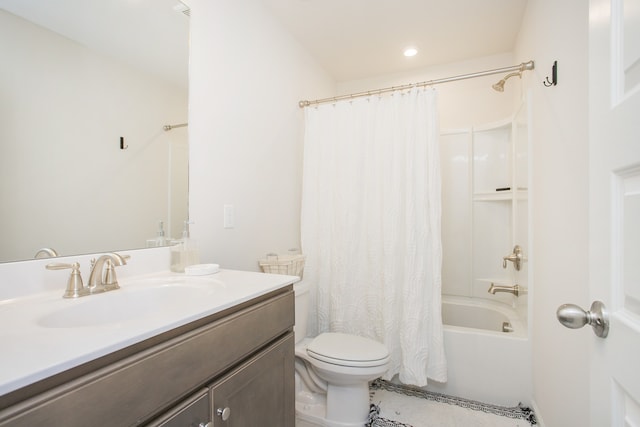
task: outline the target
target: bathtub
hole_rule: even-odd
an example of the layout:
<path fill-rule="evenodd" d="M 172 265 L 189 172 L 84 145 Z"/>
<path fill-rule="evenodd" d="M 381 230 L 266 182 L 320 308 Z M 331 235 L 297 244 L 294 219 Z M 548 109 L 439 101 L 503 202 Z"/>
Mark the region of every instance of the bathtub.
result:
<path fill-rule="evenodd" d="M 442 308 L 444 328 L 444 344 L 448 367 L 448 378 L 447 383 L 429 382 L 426 390 L 502 406 L 514 406 L 521 402 L 526 405 L 531 405 L 531 377 L 530 344 L 524 324 L 513 309 L 504 304 L 486 300 L 461 297 L 443 296 Z"/>
<path fill-rule="evenodd" d="M 480 299 L 445 296 L 442 303 L 442 310 L 443 324 L 449 327 L 473 329 L 485 332 L 507 332 L 515 336 L 526 336 L 523 324 L 514 310 L 502 304 Z"/>

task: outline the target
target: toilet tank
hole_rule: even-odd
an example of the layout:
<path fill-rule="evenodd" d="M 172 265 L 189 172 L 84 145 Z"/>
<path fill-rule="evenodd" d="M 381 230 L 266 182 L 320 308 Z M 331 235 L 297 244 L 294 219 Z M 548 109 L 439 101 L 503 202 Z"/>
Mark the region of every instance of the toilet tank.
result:
<path fill-rule="evenodd" d="M 307 336 L 307 328 L 309 309 L 309 299 L 310 297 L 309 284 L 303 280 L 302 280 L 294 284 L 295 304 L 295 323 L 294 330 L 295 342 L 298 343 Z"/>

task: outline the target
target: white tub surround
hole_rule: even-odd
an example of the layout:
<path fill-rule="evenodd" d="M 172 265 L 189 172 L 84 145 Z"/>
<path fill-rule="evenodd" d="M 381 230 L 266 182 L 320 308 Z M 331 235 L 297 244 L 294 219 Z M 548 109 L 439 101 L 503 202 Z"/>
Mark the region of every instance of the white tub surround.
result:
<path fill-rule="evenodd" d="M 443 252 L 442 284 L 445 352 L 447 357 L 449 379 L 445 384 L 431 383 L 427 389 L 434 391 L 495 404 L 512 406 L 520 402 L 531 404 L 531 343 L 528 332 L 529 292 L 535 291 L 529 268 L 530 261 L 529 186 L 531 141 L 529 101 L 525 96 L 509 118 L 488 124 L 443 132 L 440 141 L 443 182 L 443 213 L 442 218 Z M 523 250 L 519 266 L 509 260 L 517 244 Z M 492 285 L 503 290 L 518 288 L 527 292 L 489 292 Z"/>
<path fill-rule="evenodd" d="M 494 294 L 488 292 L 490 285 L 529 288 L 529 192 L 529 151 L 530 139 L 528 122 L 530 109 L 527 101 L 523 100 L 511 117 L 493 123 L 462 129 L 443 131 L 440 140 L 443 198 L 442 222 L 443 250 L 442 284 L 443 294 L 471 297 L 500 302 L 517 307 L 525 323 L 529 296 L 524 293 L 517 297 L 510 293 L 499 292 Z M 521 250 L 521 261 L 516 269 L 515 263 L 506 261 L 505 257 L 511 256 L 516 244 Z"/>
<path fill-rule="evenodd" d="M 43 260 L 0 266 L 4 288 L 10 283 L 17 284 L 11 287 L 25 288 L 25 281 L 15 275 L 18 271 L 34 273 L 30 280 L 46 271 L 47 283 L 37 290 L 31 281 L 31 294 L 9 296 L 7 291 L 0 302 L 0 323 L 6 326 L 0 331 L 0 340 L 3 344 L 3 350 L 0 354 L 0 364 L 5 368 L 0 370 L 0 396 L 169 331 L 287 286 L 298 280 L 296 276 L 289 276 L 227 270 L 212 275 L 195 277 L 169 272 L 165 263 L 165 271 L 134 275 L 126 274 L 127 269 L 142 271 L 144 267 L 135 265 L 154 251 L 122 251 L 133 256 L 126 266 L 118 267 L 118 277 L 121 288 L 114 291 L 72 299 L 62 299 L 68 272 L 44 270 L 44 264 L 53 260 Z M 151 256 L 146 266 L 155 266 Z M 163 259 L 163 251 L 154 252 Z M 49 277 L 55 277 L 55 286 Z"/>

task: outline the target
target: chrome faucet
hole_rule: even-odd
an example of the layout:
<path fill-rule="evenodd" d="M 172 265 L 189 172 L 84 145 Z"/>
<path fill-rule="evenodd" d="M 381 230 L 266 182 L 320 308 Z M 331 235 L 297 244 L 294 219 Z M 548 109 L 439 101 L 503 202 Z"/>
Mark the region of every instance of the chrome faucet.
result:
<path fill-rule="evenodd" d="M 126 265 L 126 260 L 130 257 L 127 255 L 123 256 L 116 253 L 109 253 L 101 256 L 96 260 L 92 260 L 92 267 L 88 281 L 87 287 L 90 293 L 98 293 L 118 289 L 119 285 L 116 278 L 115 267 L 118 266 Z"/>
<path fill-rule="evenodd" d="M 492 282 L 489 288 L 488 292 L 493 295 L 499 292 L 510 293 L 514 294 L 517 298 L 521 294 L 526 293 L 526 289 L 517 284 L 510 286 L 496 285 Z"/>

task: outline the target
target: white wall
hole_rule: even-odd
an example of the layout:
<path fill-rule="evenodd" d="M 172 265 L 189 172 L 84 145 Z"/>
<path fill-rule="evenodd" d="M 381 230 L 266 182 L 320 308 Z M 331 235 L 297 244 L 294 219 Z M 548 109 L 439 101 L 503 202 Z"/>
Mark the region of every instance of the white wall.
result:
<path fill-rule="evenodd" d="M 257 0 L 223 1 L 191 0 L 190 98 L 190 216 L 195 223 L 192 227 L 192 236 L 199 241 L 202 261 L 219 263 L 222 267 L 250 270 L 259 270 L 257 260 L 271 250 L 280 252 L 300 245 L 300 199 L 303 129 L 303 111 L 296 105 L 300 99 L 310 99 L 333 95 L 334 83 L 303 49 L 271 16 Z M 223 208 L 225 204 L 233 205 L 235 212 L 235 229 L 223 229 Z"/>
<path fill-rule="evenodd" d="M 585 354 L 589 351 L 587 331 L 573 331 L 565 328 L 556 320 L 555 311 L 560 304 L 569 302 L 588 307 L 590 303 L 588 291 L 588 97 L 587 62 L 588 42 L 588 2 L 573 0 L 559 2 L 552 0 L 535 0 L 528 3 L 516 51 L 517 60 L 535 59 L 536 69 L 525 77 L 533 97 L 533 128 L 532 243 L 533 249 L 530 259 L 534 283 L 532 320 L 534 400 L 538 414 L 546 426 L 588 426 L 589 378 L 584 375 L 587 370 Z M 550 88 L 543 87 L 542 82 L 550 74 L 554 59 L 558 61 L 558 86 Z"/>
<path fill-rule="evenodd" d="M 0 245 L 0 261 L 32 258 L 37 249 L 44 246 L 53 247 L 64 255 L 119 249 L 144 247 L 147 238 L 155 236 L 158 219 L 168 220 L 168 155 L 171 144 L 182 144 L 183 176 L 186 176 L 186 130 L 180 129 L 168 133 L 161 130 L 164 124 L 186 122 L 187 90 L 90 50 L 79 44 L 0 10 L 0 51 L 3 57 L 0 72 L 0 142 L 0 197 L 2 204 L 0 231 L 5 244 Z M 129 150 L 119 150 L 119 137 L 124 136 Z M 182 206 L 186 206 L 186 186 L 183 190 Z"/>

